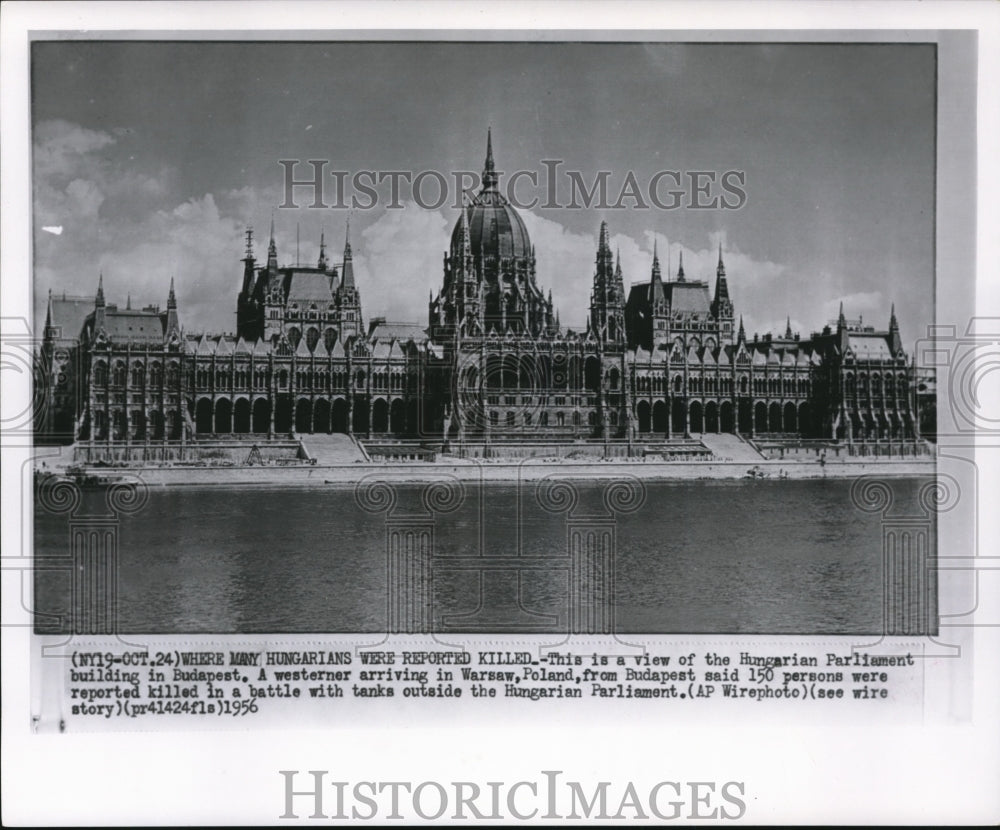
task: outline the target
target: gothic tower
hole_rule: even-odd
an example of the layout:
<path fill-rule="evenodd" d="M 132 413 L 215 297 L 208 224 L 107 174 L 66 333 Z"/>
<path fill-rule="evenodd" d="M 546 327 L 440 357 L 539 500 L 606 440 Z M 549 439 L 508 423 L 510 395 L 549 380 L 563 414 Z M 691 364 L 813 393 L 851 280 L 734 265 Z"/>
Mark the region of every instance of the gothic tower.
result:
<path fill-rule="evenodd" d="M 363 326 L 360 295 L 356 285 L 353 270 L 353 258 L 350 240 L 350 224 L 348 220 L 347 226 L 340 283 L 335 293 L 335 300 L 336 312 L 334 321 L 339 333 L 339 339 L 342 341 L 349 337 L 363 334 Z"/>
<path fill-rule="evenodd" d="M 601 223 L 591 297 L 590 314 L 590 329 L 598 339 L 605 343 L 624 344 L 625 340 L 624 307 L 625 300 L 620 260 L 616 266 L 609 242 L 609 234 L 606 221 Z"/>
<path fill-rule="evenodd" d="M 714 297 L 711 308 L 712 315 L 718 323 L 721 342 L 732 342 L 734 315 L 733 303 L 730 299 L 722 250 L 722 245 L 720 240 L 719 249 L 719 256 L 716 274 L 716 281 Z"/>

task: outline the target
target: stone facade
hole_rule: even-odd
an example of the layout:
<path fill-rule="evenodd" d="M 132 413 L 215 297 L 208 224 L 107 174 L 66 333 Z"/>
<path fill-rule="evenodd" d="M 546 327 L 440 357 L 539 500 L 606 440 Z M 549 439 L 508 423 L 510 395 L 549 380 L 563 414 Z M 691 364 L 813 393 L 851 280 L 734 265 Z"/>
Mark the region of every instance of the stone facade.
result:
<path fill-rule="evenodd" d="M 249 230 L 235 334 L 194 334 L 183 332 L 172 283 L 165 308 L 120 309 L 105 302 L 102 279 L 94 298 L 50 297 L 41 357 L 44 405 L 37 408 L 41 433 L 66 441 L 149 447 L 246 434 L 276 438 L 294 433 L 341 432 L 365 438 L 434 440 L 450 447 L 507 441 L 666 441 L 705 432 L 850 442 L 918 440 L 913 367 L 904 350 L 894 312 L 885 331 L 840 317 L 818 333 L 802 339 L 788 327 L 783 336 L 747 336 L 733 309 L 721 247 L 714 285 L 686 278 L 682 260 L 675 277 L 664 276 L 655 248 L 649 278 L 628 287 L 602 222 L 591 285 L 589 318 L 583 332 L 562 327 L 551 296 L 536 283 L 536 255 L 522 220 L 499 191 L 489 141 L 482 190 L 461 212 L 444 257 L 442 286 L 429 298 L 427 327 L 375 319 L 364 325 L 360 287 L 355 282 L 349 233 L 339 266 L 328 262 L 324 239 L 316 267 L 280 267 L 272 229 L 266 264 L 258 267 Z"/>

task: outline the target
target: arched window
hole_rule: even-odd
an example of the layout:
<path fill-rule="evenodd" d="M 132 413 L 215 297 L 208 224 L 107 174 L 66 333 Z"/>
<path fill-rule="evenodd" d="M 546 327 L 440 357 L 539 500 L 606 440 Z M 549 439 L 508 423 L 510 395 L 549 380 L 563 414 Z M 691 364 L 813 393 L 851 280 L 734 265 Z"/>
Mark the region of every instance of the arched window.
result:
<path fill-rule="evenodd" d="M 307 348 L 311 353 L 315 348 L 319 340 L 320 334 L 317 328 L 311 327 L 307 330 L 306 341 Z"/>
<path fill-rule="evenodd" d="M 94 372 L 95 385 L 103 387 L 107 384 L 108 373 L 107 372 L 107 367 L 102 361 L 96 364 Z"/>

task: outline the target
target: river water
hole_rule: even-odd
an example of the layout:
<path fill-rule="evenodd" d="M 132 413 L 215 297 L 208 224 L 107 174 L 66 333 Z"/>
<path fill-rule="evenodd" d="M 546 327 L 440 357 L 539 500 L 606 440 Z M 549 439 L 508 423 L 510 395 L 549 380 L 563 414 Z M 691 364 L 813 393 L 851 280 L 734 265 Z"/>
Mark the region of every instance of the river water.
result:
<path fill-rule="evenodd" d="M 145 507 L 114 525 L 117 536 L 118 629 L 129 633 L 378 632 L 387 626 L 387 533 L 402 527 L 433 534 L 433 578 L 429 612 L 436 630 L 567 632 L 569 614 L 567 548 L 572 528 L 596 526 L 614 533 L 614 630 L 620 633 L 872 634 L 882 630 L 882 515 L 863 512 L 851 503 L 849 480 L 816 480 L 647 482 L 631 503 L 609 502 L 603 482 L 574 483 L 576 506 L 570 515 L 556 493 L 547 501 L 534 484 L 462 485 L 427 512 L 423 485 L 395 485 L 392 512 L 374 496 L 362 505 L 353 487 L 301 488 L 184 488 L 151 490 Z M 71 583 L 68 554 L 73 523 L 108 512 L 103 492 L 87 491 L 73 518 L 35 507 L 35 552 L 54 565 L 36 572 L 35 597 L 38 632 L 68 631 Z M 920 515 L 916 494 L 927 479 L 893 479 L 894 515 Z M 471 557 L 521 556 L 532 568 L 490 558 L 491 568 L 468 567 Z"/>

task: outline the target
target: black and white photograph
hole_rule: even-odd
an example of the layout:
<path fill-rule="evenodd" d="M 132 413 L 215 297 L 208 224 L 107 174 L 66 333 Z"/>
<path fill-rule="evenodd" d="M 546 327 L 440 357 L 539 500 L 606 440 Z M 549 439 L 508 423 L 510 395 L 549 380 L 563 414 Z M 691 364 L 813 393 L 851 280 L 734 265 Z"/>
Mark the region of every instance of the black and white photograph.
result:
<path fill-rule="evenodd" d="M 249 754 L 239 763 L 265 765 L 243 807 L 198 812 L 207 783 L 172 808 L 179 821 L 466 821 L 695 820 L 762 822 L 948 818 L 901 803 L 919 785 L 901 774 L 866 797 L 873 813 L 779 803 L 773 778 L 784 763 L 776 751 L 756 769 L 746 746 L 719 763 L 636 773 L 647 749 L 630 753 L 620 775 L 570 750 L 511 772 L 516 726 L 537 741 L 560 727 L 593 753 L 577 723 L 661 738 L 678 725 L 849 726 L 992 723 L 975 688 L 998 673 L 985 645 L 999 624 L 988 467 L 1000 325 L 980 287 L 988 249 L 983 126 L 999 120 L 982 67 L 999 32 L 996 15 L 946 31 L 942 22 L 906 31 L 902 15 L 867 29 L 831 10 L 825 32 L 798 14 L 798 29 L 719 28 L 687 3 L 629 7 L 633 25 L 565 27 L 558 9 L 541 3 L 538 23 L 491 29 L 482 21 L 390 24 L 348 4 L 296 4 L 294 25 L 274 3 L 250 4 L 275 22 L 218 23 L 227 4 L 188 4 L 174 29 L 153 3 L 147 23 L 132 3 L 120 24 L 28 26 L 24 3 L 3 39 L 18 46 L 20 80 L 5 67 L 5 240 L 4 329 L 4 638 L 23 638 L 27 715 L 17 715 L 30 741 L 127 740 L 117 732 L 232 736 L 290 730 L 441 729 L 488 724 L 507 749 L 497 781 L 480 761 L 450 769 L 442 755 L 399 772 L 282 755 Z M 996 819 L 997 804 L 978 788 L 954 820 Z M 140 821 L 123 802 L 92 820 Z M 847 746 L 847 732 L 829 739 L 829 766 Z M 693 25 L 664 24 L 667 5 Z M 425 6 L 397 3 L 403 21 Z"/>
<path fill-rule="evenodd" d="M 934 633 L 937 609 L 930 537 L 913 536 L 912 563 L 886 573 L 877 547 L 882 515 L 864 510 L 871 488 L 890 488 L 897 505 L 913 513 L 934 482 L 935 376 L 916 364 L 915 346 L 934 318 L 935 46 L 887 44 L 81 42 L 36 43 L 33 48 L 34 298 L 49 385 L 38 428 L 61 448 L 39 471 L 35 552 L 60 553 L 72 517 L 48 507 L 64 485 L 79 493 L 81 513 L 118 483 L 142 489 L 117 531 L 114 608 L 73 606 L 71 575 L 53 570 L 36 580 L 37 631 L 87 630 L 75 614 L 106 615 L 120 632 L 501 631 L 696 633 Z"/>

